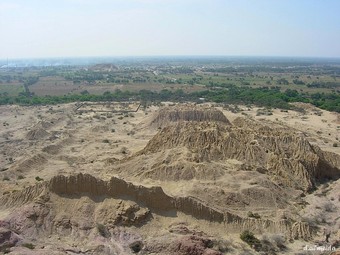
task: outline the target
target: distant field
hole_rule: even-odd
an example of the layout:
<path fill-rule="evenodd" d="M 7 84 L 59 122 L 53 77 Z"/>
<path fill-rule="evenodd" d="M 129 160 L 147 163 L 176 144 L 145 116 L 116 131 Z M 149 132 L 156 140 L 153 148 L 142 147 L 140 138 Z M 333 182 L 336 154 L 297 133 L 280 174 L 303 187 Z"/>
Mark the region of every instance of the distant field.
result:
<path fill-rule="evenodd" d="M 24 91 L 24 89 L 22 85 L 20 84 L 0 84 L 0 94 L 6 94 L 6 93 L 10 96 L 17 96 L 19 93 Z"/>
<path fill-rule="evenodd" d="M 185 83 L 194 82 L 195 85 L 199 84 L 204 85 L 210 85 L 212 86 L 222 84 L 232 84 L 238 86 L 247 86 L 255 88 L 265 87 L 275 87 L 279 86 L 282 90 L 293 89 L 303 92 L 315 93 L 319 92 L 330 93 L 336 91 L 340 91 L 340 79 L 336 77 L 332 77 L 328 75 L 299 75 L 287 73 L 258 73 L 254 74 L 244 73 L 222 73 L 202 72 L 198 72 L 195 74 L 171 74 L 166 76 L 166 78 Z M 337 84 L 337 87 L 329 88 L 308 87 L 307 85 L 313 83 L 333 83 Z M 280 81 L 286 80 L 289 84 L 284 84 Z M 294 82 L 301 82 L 304 84 L 295 84 Z"/>
<path fill-rule="evenodd" d="M 200 91 L 205 89 L 207 88 L 198 85 L 192 86 L 191 86 L 187 84 L 167 84 L 147 83 L 143 83 L 137 84 L 139 83 L 135 83 L 133 84 L 127 84 L 123 85 L 120 89 L 124 91 L 128 91 L 137 92 L 141 90 L 149 90 L 157 92 L 159 92 L 164 89 L 171 90 L 176 90 L 180 89 L 188 93 L 196 91 Z"/>
<path fill-rule="evenodd" d="M 60 96 L 77 91 L 79 85 L 75 85 L 71 82 L 64 79 L 60 77 L 41 77 L 38 82 L 34 84 L 29 87 L 30 92 L 32 92 L 36 95 L 41 96 L 49 95 L 56 96 Z"/>
<path fill-rule="evenodd" d="M 304 60 L 285 60 L 272 62 L 266 60 L 246 61 L 241 59 L 235 61 L 212 59 L 208 60 L 198 60 L 192 61 L 126 62 L 118 64 L 106 65 L 84 66 L 53 66 L 13 68 L 0 71 L 0 104 L 14 103 L 23 104 L 42 104 L 77 101 L 128 100 L 133 97 L 148 101 L 161 100 L 173 100 L 177 101 L 190 100 L 196 101 L 202 98 L 215 102 L 224 103 L 245 103 L 271 107 L 288 109 L 290 102 L 307 102 L 326 110 L 340 112 L 340 62 L 335 62 Z M 25 93 L 16 99 L 15 96 L 24 91 Z M 54 99 L 44 96 L 56 96 Z"/>
<path fill-rule="evenodd" d="M 65 79 L 61 77 L 41 77 L 38 82 L 33 85 L 29 86 L 29 90 L 36 95 L 41 96 L 49 95 L 56 96 L 61 96 L 69 94 L 80 94 L 86 90 L 91 94 L 100 95 L 107 91 L 112 92 L 118 89 L 124 91 L 128 91 L 137 92 L 141 90 L 150 90 L 159 92 L 163 89 L 174 90 L 181 89 L 185 92 L 189 92 L 198 91 L 204 89 L 204 87 L 198 86 L 190 86 L 186 84 L 167 84 L 145 83 L 137 83 L 117 84 L 111 83 L 95 82 L 91 84 L 84 82 L 74 84 L 73 82 Z"/>

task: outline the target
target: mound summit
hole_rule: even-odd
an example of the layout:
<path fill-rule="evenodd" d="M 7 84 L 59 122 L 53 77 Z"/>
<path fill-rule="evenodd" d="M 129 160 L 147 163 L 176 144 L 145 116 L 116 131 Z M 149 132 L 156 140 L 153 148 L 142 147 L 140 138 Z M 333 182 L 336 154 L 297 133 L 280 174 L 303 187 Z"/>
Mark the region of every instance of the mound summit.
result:
<path fill-rule="evenodd" d="M 225 124 L 230 125 L 229 121 L 222 112 L 214 108 L 206 107 L 199 107 L 191 105 L 187 105 L 183 106 L 170 106 L 162 108 L 158 111 L 157 111 L 150 124 L 150 125 L 158 128 L 161 127 L 165 127 L 178 122 L 220 122 Z"/>

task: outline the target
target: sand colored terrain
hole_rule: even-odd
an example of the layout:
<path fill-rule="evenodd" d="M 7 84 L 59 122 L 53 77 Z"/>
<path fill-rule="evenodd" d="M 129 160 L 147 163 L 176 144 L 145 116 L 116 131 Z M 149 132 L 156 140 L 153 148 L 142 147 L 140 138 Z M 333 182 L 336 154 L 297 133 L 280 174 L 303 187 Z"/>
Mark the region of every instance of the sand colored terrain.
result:
<path fill-rule="evenodd" d="M 13 254 L 235 254 L 259 254 L 238 237 L 243 230 L 251 230 L 263 242 L 262 254 L 304 254 L 303 247 L 307 245 L 324 245 L 323 228 L 331 229 L 331 243 L 337 246 L 339 224 L 340 196 L 339 192 L 340 160 L 340 115 L 300 104 L 300 111 L 290 111 L 271 110 L 269 115 L 266 109 L 205 104 L 200 106 L 186 105 L 151 106 L 131 112 L 118 102 L 116 106 L 103 106 L 107 112 L 96 112 L 98 106 L 86 105 L 86 111 L 78 111 L 79 105 L 71 104 L 33 107 L 1 106 L 0 202 L 0 248 Z M 25 247 L 28 242 L 36 247 L 32 250 Z"/>

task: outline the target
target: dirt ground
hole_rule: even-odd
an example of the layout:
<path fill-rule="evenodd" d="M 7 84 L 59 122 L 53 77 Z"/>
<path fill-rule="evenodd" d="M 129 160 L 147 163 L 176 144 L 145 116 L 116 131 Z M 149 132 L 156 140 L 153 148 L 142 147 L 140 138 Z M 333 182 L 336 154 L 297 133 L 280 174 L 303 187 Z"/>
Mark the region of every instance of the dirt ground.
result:
<path fill-rule="evenodd" d="M 88 173 L 104 180 L 108 180 L 117 173 L 111 173 L 116 161 L 129 157 L 141 150 L 146 146 L 148 142 L 159 130 L 154 128 L 150 128 L 147 124 L 160 106 L 140 107 L 137 112 L 124 112 L 136 108 L 138 101 L 129 105 L 114 104 L 110 107 L 104 106 L 105 110 L 114 109 L 118 112 L 105 112 L 95 111 L 104 107 L 86 106 L 86 111 L 77 110 L 79 105 L 74 103 L 54 106 L 34 106 L 26 107 L 13 105 L 9 106 L 0 106 L 0 188 L 2 194 L 11 193 L 61 174 Z M 340 114 L 323 111 L 307 104 L 298 104 L 304 111 L 284 111 L 276 109 L 268 111 L 256 107 L 209 105 L 221 110 L 227 118 L 231 121 L 238 117 L 246 117 L 265 122 L 274 122 L 294 129 L 305 134 L 309 141 L 324 150 L 340 154 Z M 225 233 L 223 228 L 219 224 L 211 223 L 201 220 L 195 220 L 186 215 L 181 215 L 181 220 L 188 221 L 192 225 L 212 236 L 219 236 L 231 241 L 237 247 L 244 246 L 237 233 Z M 333 191 L 322 197 L 312 194 L 307 197 L 309 205 L 305 210 L 306 217 L 310 216 L 309 212 L 327 200 L 339 196 L 339 180 L 331 184 Z M 178 181 L 163 183 L 164 190 L 172 195 L 182 194 L 191 189 L 187 182 Z M 146 236 L 160 226 L 168 225 L 177 220 L 159 216 L 152 226 L 144 225 L 140 230 Z M 307 243 L 300 240 L 289 245 L 288 255 L 293 251 L 302 251 Z M 337 217 L 340 207 L 339 200 L 336 205 L 336 210 L 325 219 L 330 221 Z M 156 185 L 162 185 L 162 182 L 149 179 L 143 181 L 143 185 L 149 186 Z M 0 219 L 10 214 L 10 210 L 0 212 Z M 243 254 L 252 254 L 246 247 Z M 199 181 L 195 180 L 190 185 L 198 185 Z M 172 102 L 164 102 L 163 105 L 170 105 Z M 322 232 L 317 239 L 322 239 Z M 230 254 L 240 254 L 235 251 Z"/>

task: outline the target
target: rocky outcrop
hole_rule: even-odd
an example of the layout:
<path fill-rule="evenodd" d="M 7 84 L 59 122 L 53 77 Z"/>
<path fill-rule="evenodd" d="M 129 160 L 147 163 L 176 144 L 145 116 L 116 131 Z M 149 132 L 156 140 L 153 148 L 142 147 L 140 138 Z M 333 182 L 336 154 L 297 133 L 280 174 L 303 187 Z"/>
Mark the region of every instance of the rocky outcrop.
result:
<path fill-rule="evenodd" d="M 9 250 L 9 248 L 14 246 L 18 244 L 22 239 L 22 238 L 11 230 L 6 228 L 0 227 L 0 252 L 4 252 Z"/>
<path fill-rule="evenodd" d="M 217 240 L 207 235 L 203 232 L 188 228 L 188 226 L 183 222 L 171 224 L 169 231 L 172 234 L 162 235 L 157 237 L 150 240 L 145 240 L 142 254 L 146 254 L 179 255 L 189 254 L 202 255 L 222 255 L 221 250 L 225 251 L 226 245 L 220 245 L 224 242 L 221 240 Z"/>
<path fill-rule="evenodd" d="M 189 121 L 200 122 L 219 122 L 225 124 L 230 125 L 229 121 L 222 112 L 214 108 L 208 107 L 210 108 L 204 107 L 206 108 L 190 105 L 185 106 L 172 106 L 163 108 L 158 111 L 152 121 L 150 125 L 156 127 L 165 127 L 169 125 L 173 124 L 177 122 L 185 122 Z"/>
<path fill-rule="evenodd" d="M 218 251 L 214 250 L 210 248 L 212 246 L 212 242 L 210 239 L 200 236 L 194 235 L 190 235 L 188 236 L 184 236 L 179 238 L 169 245 L 169 246 L 166 250 L 169 254 L 180 255 L 184 254 L 197 255 L 222 255 L 222 253 Z"/>

